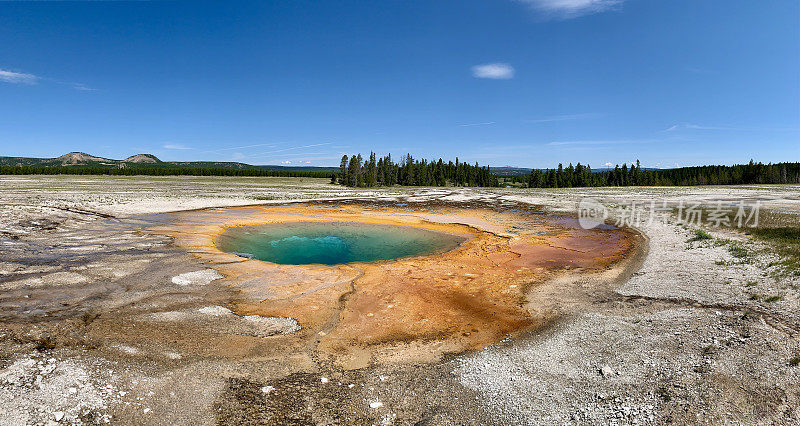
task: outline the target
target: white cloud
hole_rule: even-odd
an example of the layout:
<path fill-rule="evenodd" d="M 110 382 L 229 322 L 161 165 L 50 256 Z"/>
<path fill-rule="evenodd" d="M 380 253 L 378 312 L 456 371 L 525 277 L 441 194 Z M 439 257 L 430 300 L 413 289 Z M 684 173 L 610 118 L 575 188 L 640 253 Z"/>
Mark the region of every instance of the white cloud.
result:
<path fill-rule="evenodd" d="M 610 167 L 614 166 L 615 165 L 610 162 L 607 162 L 603 164 L 605 165 L 603 166 Z"/>
<path fill-rule="evenodd" d="M 515 70 L 512 66 L 506 63 L 490 63 L 488 64 L 477 65 L 472 67 L 472 75 L 477 78 L 498 79 L 510 79 L 514 77 Z"/>
<path fill-rule="evenodd" d="M 253 157 L 261 157 L 268 156 L 272 154 L 285 152 L 288 151 L 308 148 L 315 147 L 323 146 L 332 144 L 332 142 L 328 142 L 324 143 L 310 144 L 307 145 L 297 146 L 276 150 L 262 153 L 254 155 Z M 302 153 L 298 155 L 303 155 Z"/>
<path fill-rule="evenodd" d="M 80 83 L 73 83 L 71 84 L 73 88 L 73 89 L 81 91 L 95 91 L 98 89 L 91 88 L 84 85 Z"/>
<path fill-rule="evenodd" d="M 66 82 L 50 78 L 40 77 L 32 74 L 16 72 L 0 69 L 0 81 L 8 83 L 17 84 L 33 85 L 37 84 L 41 81 L 69 86 L 76 90 L 83 91 L 93 91 L 97 90 L 80 83 Z"/>
<path fill-rule="evenodd" d="M 492 125 L 497 123 L 495 122 L 482 122 L 480 123 L 473 123 L 461 124 L 458 126 L 462 127 L 481 126 Z"/>
<path fill-rule="evenodd" d="M 181 144 L 167 144 L 162 147 L 166 149 L 177 150 L 188 150 L 193 149 L 189 147 Z"/>
<path fill-rule="evenodd" d="M 282 164 L 286 165 L 291 164 L 291 161 L 289 160 L 284 160 L 286 161 L 281 161 L 281 165 Z"/>
<path fill-rule="evenodd" d="M 623 3 L 625 0 L 517 0 L 528 5 L 537 12 L 548 17 L 560 19 L 569 19 L 590 14 L 599 13 L 614 7 Z"/>
<path fill-rule="evenodd" d="M 753 127 L 731 126 L 718 126 L 700 125 L 688 123 L 678 123 L 680 124 L 675 124 L 661 131 L 664 132 L 673 132 L 683 130 L 694 130 L 717 131 L 757 131 L 778 132 L 782 132 L 786 131 L 795 132 L 799 130 L 797 127 Z"/>
<path fill-rule="evenodd" d="M 709 126 L 705 126 L 687 123 L 683 123 L 681 124 L 675 124 L 664 130 L 666 132 L 681 130 L 735 130 L 734 128 L 730 127 Z"/>
<path fill-rule="evenodd" d="M 0 80 L 8 83 L 23 84 L 32 85 L 37 83 L 40 78 L 36 76 L 31 74 L 14 72 L 0 69 Z"/>

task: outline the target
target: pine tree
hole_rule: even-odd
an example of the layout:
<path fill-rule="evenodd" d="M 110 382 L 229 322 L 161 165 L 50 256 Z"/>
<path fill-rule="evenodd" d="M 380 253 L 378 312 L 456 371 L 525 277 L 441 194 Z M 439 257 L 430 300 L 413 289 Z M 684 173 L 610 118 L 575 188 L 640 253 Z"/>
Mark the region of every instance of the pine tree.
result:
<path fill-rule="evenodd" d="M 339 183 L 346 185 L 349 185 L 348 170 L 348 156 L 343 154 L 340 165 L 340 170 Z"/>

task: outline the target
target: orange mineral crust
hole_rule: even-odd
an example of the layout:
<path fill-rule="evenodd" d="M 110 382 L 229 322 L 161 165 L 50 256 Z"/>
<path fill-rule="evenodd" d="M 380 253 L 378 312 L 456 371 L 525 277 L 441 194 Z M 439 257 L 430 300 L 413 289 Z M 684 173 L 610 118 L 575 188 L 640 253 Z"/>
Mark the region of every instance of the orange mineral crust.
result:
<path fill-rule="evenodd" d="M 570 218 L 549 216 L 533 210 L 498 211 L 483 207 L 428 204 L 414 207 L 350 202 L 214 209 L 170 214 L 145 232 L 174 236 L 174 243 L 226 277 L 217 282 L 235 292 L 227 307 L 239 316 L 286 317 L 297 319 L 302 330 L 276 338 L 260 338 L 264 345 L 282 345 L 296 349 L 300 342 L 312 358 L 329 359 L 345 367 L 359 367 L 375 361 L 434 360 L 442 354 L 480 348 L 512 335 L 547 323 L 551 318 L 530 308 L 530 290 L 556 275 L 597 273 L 610 269 L 633 251 L 638 237 L 630 231 L 614 228 L 583 230 Z M 215 246 L 215 238 L 228 228 L 262 223 L 315 222 L 348 222 L 410 226 L 466 237 L 462 244 L 449 252 L 384 261 L 330 265 L 279 265 L 222 252 Z M 251 352 L 254 342 L 244 346 Z"/>

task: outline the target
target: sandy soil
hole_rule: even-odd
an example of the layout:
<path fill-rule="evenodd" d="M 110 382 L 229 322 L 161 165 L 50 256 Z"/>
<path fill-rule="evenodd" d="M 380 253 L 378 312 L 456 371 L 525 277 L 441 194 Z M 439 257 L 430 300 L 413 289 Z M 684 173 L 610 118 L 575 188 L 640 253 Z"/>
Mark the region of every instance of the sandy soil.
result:
<path fill-rule="evenodd" d="M 308 346 L 284 338 L 299 331 L 291 315 L 247 318 L 228 308 L 241 295 L 217 276 L 217 268 L 164 235 L 139 232 L 153 223 L 154 213 L 202 208 L 327 199 L 365 199 L 407 209 L 445 202 L 463 206 L 515 210 L 524 206 L 559 214 L 574 214 L 579 199 L 593 197 L 609 207 L 612 223 L 630 201 L 700 202 L 711 207 L 716 201 L 761 200 L 765 217 L 791 225 L 800 225 L 800 186 L 776 186 L 551 190 L 416 189 L 346 190 L 318 180 L 194 178 L 58 177 L 0 177 L 0 424 L 286 424 L 646 424 L 679 423 L 791 424 L 800 421 L 800 368 L 792 360 L 800 355 L 800 305 L 797 277 L 774 270 L 775 250 L 731 229 L 705 227 L 715 239 L 688 243 L 696 227 L 657 222 L 636 226 L 647 239 L 646 253 L 615 269 L 588 274 L 558 275 L 528 290 L 524 307 L 532 315 L 547 313 L 552 320 L 547 326 L 505 339 L 486 348 L 414 362 L 373 361 L 357 368 L 340 368 L 309 355 Z M 179 344 L 187 329 L 164 326 L 165 319 L 194 323 L 198 332 L 226 336 L 223 346 L 198 338 L 187 347 Z M 158 345 L 131 344 L 130 336 L 157 336 Z M 459 214 L 452 222 L 475 226 L 475 218 Z M 731 240 L 747 249 L 745 258 L 730 250 Z M 235 348 L 236 357 L 224 354 L 225 347 Z"/>

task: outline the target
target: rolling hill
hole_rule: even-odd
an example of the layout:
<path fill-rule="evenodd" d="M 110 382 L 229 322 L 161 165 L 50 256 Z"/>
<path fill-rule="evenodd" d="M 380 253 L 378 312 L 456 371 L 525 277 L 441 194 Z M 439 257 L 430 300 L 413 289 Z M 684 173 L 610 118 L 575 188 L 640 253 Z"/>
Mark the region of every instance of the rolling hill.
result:
<path fill-rule="evenodd" d="M 256 170 L 274 170 L 312 172 L 331 172 L 339 169 L 333 167 L 262 165 L 253 165 L 237 162 L 222 162 L 202 161 L 180 162 L 166 162 L 162 161 L 152 154 L 136 154 L 122 160 L 117 160 L 94 156 L 83 152 L 71 152 L 55 158 L 13 157 L 0 157 L 0 166 L 63 167 L 98 167 L 121 168 L 178 168 Z"/>

